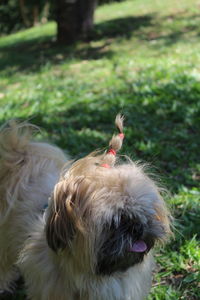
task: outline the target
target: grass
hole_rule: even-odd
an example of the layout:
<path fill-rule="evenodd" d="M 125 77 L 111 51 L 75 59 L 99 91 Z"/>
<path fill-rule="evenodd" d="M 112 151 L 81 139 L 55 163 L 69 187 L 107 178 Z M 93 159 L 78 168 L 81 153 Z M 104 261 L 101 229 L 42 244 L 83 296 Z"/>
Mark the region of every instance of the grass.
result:
<path fill-rule="evenodd" d="M 56 29 L 54 22 L 45 25 L 0 38 L 0 124 L 11 118 L 28 119 L 45 129 L 43 137 L 52 141 L 77 158 L 81 157 L 96 148 L 105 147 L 114 130 L 113 121 L 115 114 L 120 111 L 126 116 L 125 142 L 123 152 L 136 159 L 150 162 L 155 168 L 158 175 L 170 191 L 172 195 L 168 201 L 175 219 L 175 238 L 164 248 L 158 249 L 156 257 L 157 261 L 157 271 L 149 300 L 158 300 L 181 299 L 196 300 L 200 298 L 200 280 L 199 276 L 200 256 L 199 240 L 200 198 L 199 184 L 200 174 L 199 149 L 200 145 L 199 135 L 200 123 L 200 45 L 199 41 L 200 31 L 199 27 L 200 17 L 198 0 L 184 0 L 152 1 L 131 0 L 102 6 L 96 10 L 96 22 L 94 36 L 90 43 L 81 42 L 72 47 L 59 47 L 54 43 Z M 24 292 L 19 288 L 13 299 L 24 299 Z"/>

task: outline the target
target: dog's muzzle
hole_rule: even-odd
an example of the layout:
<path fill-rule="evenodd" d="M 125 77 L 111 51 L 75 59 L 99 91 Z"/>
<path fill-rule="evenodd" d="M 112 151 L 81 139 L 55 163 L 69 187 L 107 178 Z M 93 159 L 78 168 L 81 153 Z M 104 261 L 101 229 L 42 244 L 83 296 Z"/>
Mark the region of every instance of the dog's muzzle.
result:
<path fill-rule="evenodd" d="M 122 215 L 118 225 L 113 219 L 112 223 L 105 227 L 102 233 L 104 241 L 97 255 L 97 264 L 96 273 L 103 275 L 109 275 L 114 272 L 121 271 L 125 271 L 129 268 L 134 265 L 142 262 L 145 256 L 150 250 L 153 246 L 155 242 L 155 238 L 146 232 L 149 230 L 138 220 L 136 218 L 132 218 Z"/>

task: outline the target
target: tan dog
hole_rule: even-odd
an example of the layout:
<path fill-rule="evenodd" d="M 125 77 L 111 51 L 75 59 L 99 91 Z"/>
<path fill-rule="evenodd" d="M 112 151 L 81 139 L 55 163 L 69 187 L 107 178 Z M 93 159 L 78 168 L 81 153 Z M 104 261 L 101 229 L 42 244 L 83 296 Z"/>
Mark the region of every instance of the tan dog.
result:
<path fill-rule="evenodd" d="M 1 146 L 0 181 L 0 288 L 4 290 L 11 290 L 19 268 L 24 277 L 29 299 L 38 300 L 142 300 L 148 293 L 151 286 L 151 276 L 153 261 L 151 250 L 157 241 L 164 241 L 170 232 L 169 223 L 169 215 L 156 183 L 144 172 L 144 167 L 129 160 L 127 163 L 116 163 L 116 153 L 121 147 L 123 139 L 123 119 L 118 115 L 116 119 L 116 124 L 120 133 L 112 138 L 108 152 L 102 154 L 95 152 L 61 170 L 67 160 L 62 151 L 55 147 L 44 143 L 31 142 L 27 133 L 28 124 L 21 125 L 11 124 L 10 128 L 2 130 L 0 141 Z M 43 210 L 50 196 L 49 202 L 44 215 Z"/>

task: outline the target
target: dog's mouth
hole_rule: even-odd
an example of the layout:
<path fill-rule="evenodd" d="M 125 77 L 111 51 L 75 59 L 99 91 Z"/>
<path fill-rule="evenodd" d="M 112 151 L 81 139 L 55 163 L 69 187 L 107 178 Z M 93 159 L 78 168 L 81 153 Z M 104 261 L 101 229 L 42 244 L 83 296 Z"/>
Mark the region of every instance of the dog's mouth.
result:
<path fill-rule="evenodd" d="M 137 264 L 142 262 L 145 256 L 150 250 L 154 245 L 155 241 L 155 237 L 147 234 L 146 230 L 142 224 L 135 220 L 125 219 L 123 218 L 119 226 L 112 224 L 108 231 L 108 228 L 104 237 L 104 241 L 97 255 L 97 266 L 96 270 L 97 274 L 105 275 L 109 275 L 115 272 L 120 271 L 125 271 L 129 268 Z"/>
<path fill-rule="evenodd" d="M 117 254 L 117 249 L 112 248 L 112 253 L 109 254 L 109 250 L 104 252 L 99 253 L 98 257 L 98 261 L 96 271 L 97 274 L 102 275 L 110 275 L 115 272 L 124 272 L 131 267 L 142 262 L 144 258 L 150 250 L 152 248 L 153 242 L 151 246 L 146 242 L 142 240 L 138 240 L 132 243 L 132 245 L 127 247 L 122 251 L 118 253 Z M 116 251 L 114 254 L 115 249 Z M 116 247 L 117 248 L 117 244 Z"/>
<path fill-rule="evenodd" d="M 122 250 L 122 242 L 121 241 L 121 247 L 120 251 L 118 246 L 120 243 L 116 242 L 113 246 L 108 245 L 108 248 L 101 251 L 98 256 L 98 262 L 96 270 L 96 273 L 100 275 L 110 275 L 115 272 L 123 272 L 137 264 L 141 263 L 154 244 L 154 240 L 143 241 L 145 240 L 135 240 L 131 245 L 131 246 L 126 244 Z"/>

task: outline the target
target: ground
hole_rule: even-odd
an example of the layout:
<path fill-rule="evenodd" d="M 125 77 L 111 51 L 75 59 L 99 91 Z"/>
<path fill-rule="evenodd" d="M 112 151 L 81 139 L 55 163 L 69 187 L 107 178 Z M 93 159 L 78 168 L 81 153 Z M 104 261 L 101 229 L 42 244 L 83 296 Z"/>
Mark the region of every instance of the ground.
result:
<path fill-rule="evenodd" d="M 93 38 L 89 43 L 80 42 L 71 47 L 58 47 L 55 42 L 56 23 L 49 23 L 45 25 L 0 38 L 0 124 L 11 118 L 27 119 L 44 129 L 38 138 L 52 141 L 77 159 L 97 148 L 105 148 L 114 130 L 113 121 L 117 112 L 125 114 L 125 141 L 121 154 L 127 154 L 133 159 L 149 162 L 153 171 L 169 191 L 166 199 L 174 217 L 173 228 L 174 236 L 166 246 L 156 249 L 157 271 L 149 300 L 158 300 L 181 299 L 196 300 L 200 298 L 200 279 L 199 275 L 200 257 L 199 239 L 200 199 L 199 183 L 200 175 L 199 148 L 200 110 L 200 2 L 196 0 L 169 0 L 164 2 L 160 0 L 131 0 L 102 6 L 97 9 L 95 18 L 96 22 Z M 18 288 L 13 300 L 25 299 L 23 288 Z"/>

